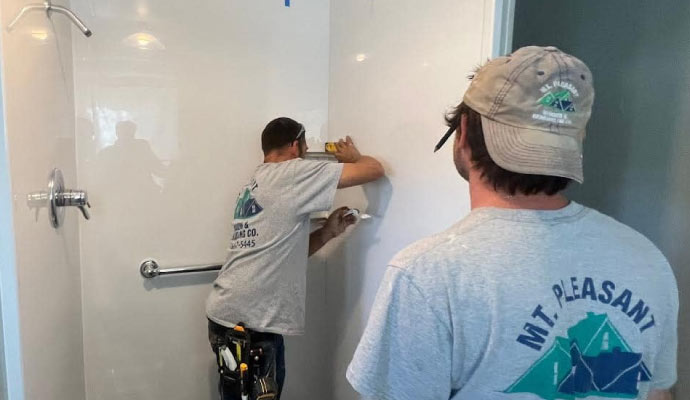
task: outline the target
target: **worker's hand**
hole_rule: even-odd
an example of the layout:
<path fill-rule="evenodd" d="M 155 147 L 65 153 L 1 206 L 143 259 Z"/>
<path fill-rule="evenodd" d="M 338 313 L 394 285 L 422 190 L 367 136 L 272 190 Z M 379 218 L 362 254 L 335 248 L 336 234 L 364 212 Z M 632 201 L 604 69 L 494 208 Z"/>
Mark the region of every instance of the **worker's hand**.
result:
<path fill-rule="evenodd" d="M 340 207 L 330 214 L 323 227 L 323 232 L 329 239 L 337 236 L 343 233 L 349 225 L 351 225 L 355 223 L 357 219 L 354 215 L 343 216 L 349 210 L 348 207 Z"/>
<path fill-rule="evenodd" d="M 355 146 L 350 136 L 346 136 L 345 140 L 341 139 L 336 143 L 336 151 L 334 154 L 338 161 L 344 163 L 355 163 L 361 158 L 361 154 Z"/>

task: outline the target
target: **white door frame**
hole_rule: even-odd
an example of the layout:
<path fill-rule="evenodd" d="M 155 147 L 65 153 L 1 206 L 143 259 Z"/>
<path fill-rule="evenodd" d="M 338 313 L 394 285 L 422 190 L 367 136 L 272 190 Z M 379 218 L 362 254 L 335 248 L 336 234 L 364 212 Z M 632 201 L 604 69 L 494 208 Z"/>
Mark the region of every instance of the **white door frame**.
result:
<path fill-rule="evenodd" d="M 508 54 L 512 51 L 513 22 L 514 20 L 515 0 L 484 0 L 484 12 L 483 19 L 484 30 L 482 34 L 481 63 L 484 63 L 488 59 Z"/>
<path fill-rule="evenodd" d="M 494 57 L 511 53 L 512 51 L 513 28 L 515 7 L 515 0 L 495 0 L 494 15 L 494 34 L 492 44 L 492 56 Z"/>

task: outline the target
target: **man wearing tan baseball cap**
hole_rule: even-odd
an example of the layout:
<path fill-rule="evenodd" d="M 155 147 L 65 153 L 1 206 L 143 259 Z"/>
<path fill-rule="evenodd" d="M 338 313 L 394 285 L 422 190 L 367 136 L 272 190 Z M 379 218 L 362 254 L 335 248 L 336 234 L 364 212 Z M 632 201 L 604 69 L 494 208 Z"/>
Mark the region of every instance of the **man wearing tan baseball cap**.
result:
<path fill-rule="evenodd" d="M 493 60 L 477 70 L 461 104 L 446 117 L 450 129 L 436 147 L 437 151 L 455 131 L 453 154 L 456 169 L 469 183 L 472 212 L 448 230 L 415 243 L 396 255 L 387 268 L 363 336 L 347 372 L 348 381 L 367 399 L 505 399 L 509 400 L 601 398 L 613 399 L 671 399 L 669 389 L 676 381 L 678 293 L 676 281 L 666 259 L 652 243 L 632 229 L 596 211 L 568 200 L 562 192 L 572 181 L 583 182 L 582 146 L 594 99 L 592 72 L 582 61 L 555 48 L 530 46 Z"/>

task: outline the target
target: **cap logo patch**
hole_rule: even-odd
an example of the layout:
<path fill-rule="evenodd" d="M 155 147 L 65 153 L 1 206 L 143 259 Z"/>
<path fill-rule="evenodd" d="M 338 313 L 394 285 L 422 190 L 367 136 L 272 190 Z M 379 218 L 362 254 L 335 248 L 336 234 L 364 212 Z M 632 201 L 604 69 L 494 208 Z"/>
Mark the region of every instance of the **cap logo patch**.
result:
<path fill-rule="evenodd" d="M 562 111 L 571 112 L 575 111 L 571 96 L 571 93 L 567 90 L 561 90 L 554 93 L 552 92 L 548 93 L 540 98 L 538 102 L 542 105 L 546 106 Z"/>
<path fill-rule="evenodd" d="M 540 89 L 542 96 L 538 99 L 537 104 L 544 107 L 540 113 L 533 113 L 532 119 L 559 124 L 570 125 L 572 122 L 567 114 L 576 111 L 573 98 L 579 97 L 579 93 L 572 83 L 558 80 L 554 80 L 553 82 L 543 85 Z"/>

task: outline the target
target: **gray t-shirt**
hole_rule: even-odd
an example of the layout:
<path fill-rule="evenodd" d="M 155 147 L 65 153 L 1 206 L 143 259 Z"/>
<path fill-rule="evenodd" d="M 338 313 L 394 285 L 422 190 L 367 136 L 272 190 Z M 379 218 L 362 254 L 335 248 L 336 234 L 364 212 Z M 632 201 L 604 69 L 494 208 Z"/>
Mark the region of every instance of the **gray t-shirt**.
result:
<path fill-rule="evenodd" d="M 310 225 L 309 214 L 313 212 L 327 211 L 331 208 L 343 166 L 332 162 L 295 159 L 279 163 L 265 163 L 258 166 L 251 180 L 239 193 L 233 218 L 233 234 L 228 251 L 228 258 L 213 286 L 206 305 L 206 312 L 209 319 L 224 326 L 231 327 L 242 321 L 253 330 L 289 335 L 299 335 L 304 333 L 306 277 Z"/>
<path fill-rule="evenodd" d="M 561 210 L 545 211 L 480 208 L 446 231 L 415 244 L 398 254 L 387 268 L 363 336 L 346 374 L 352 386 L 366 397 L 395 400 L 488 399 L 523 400 L 645 398 L 651 388 L 670 388 L 676 379 L 678 293 L 675 278 L 666 260 L 654 245 L 637 232 L 594 210 L 572 203 Z"/>

